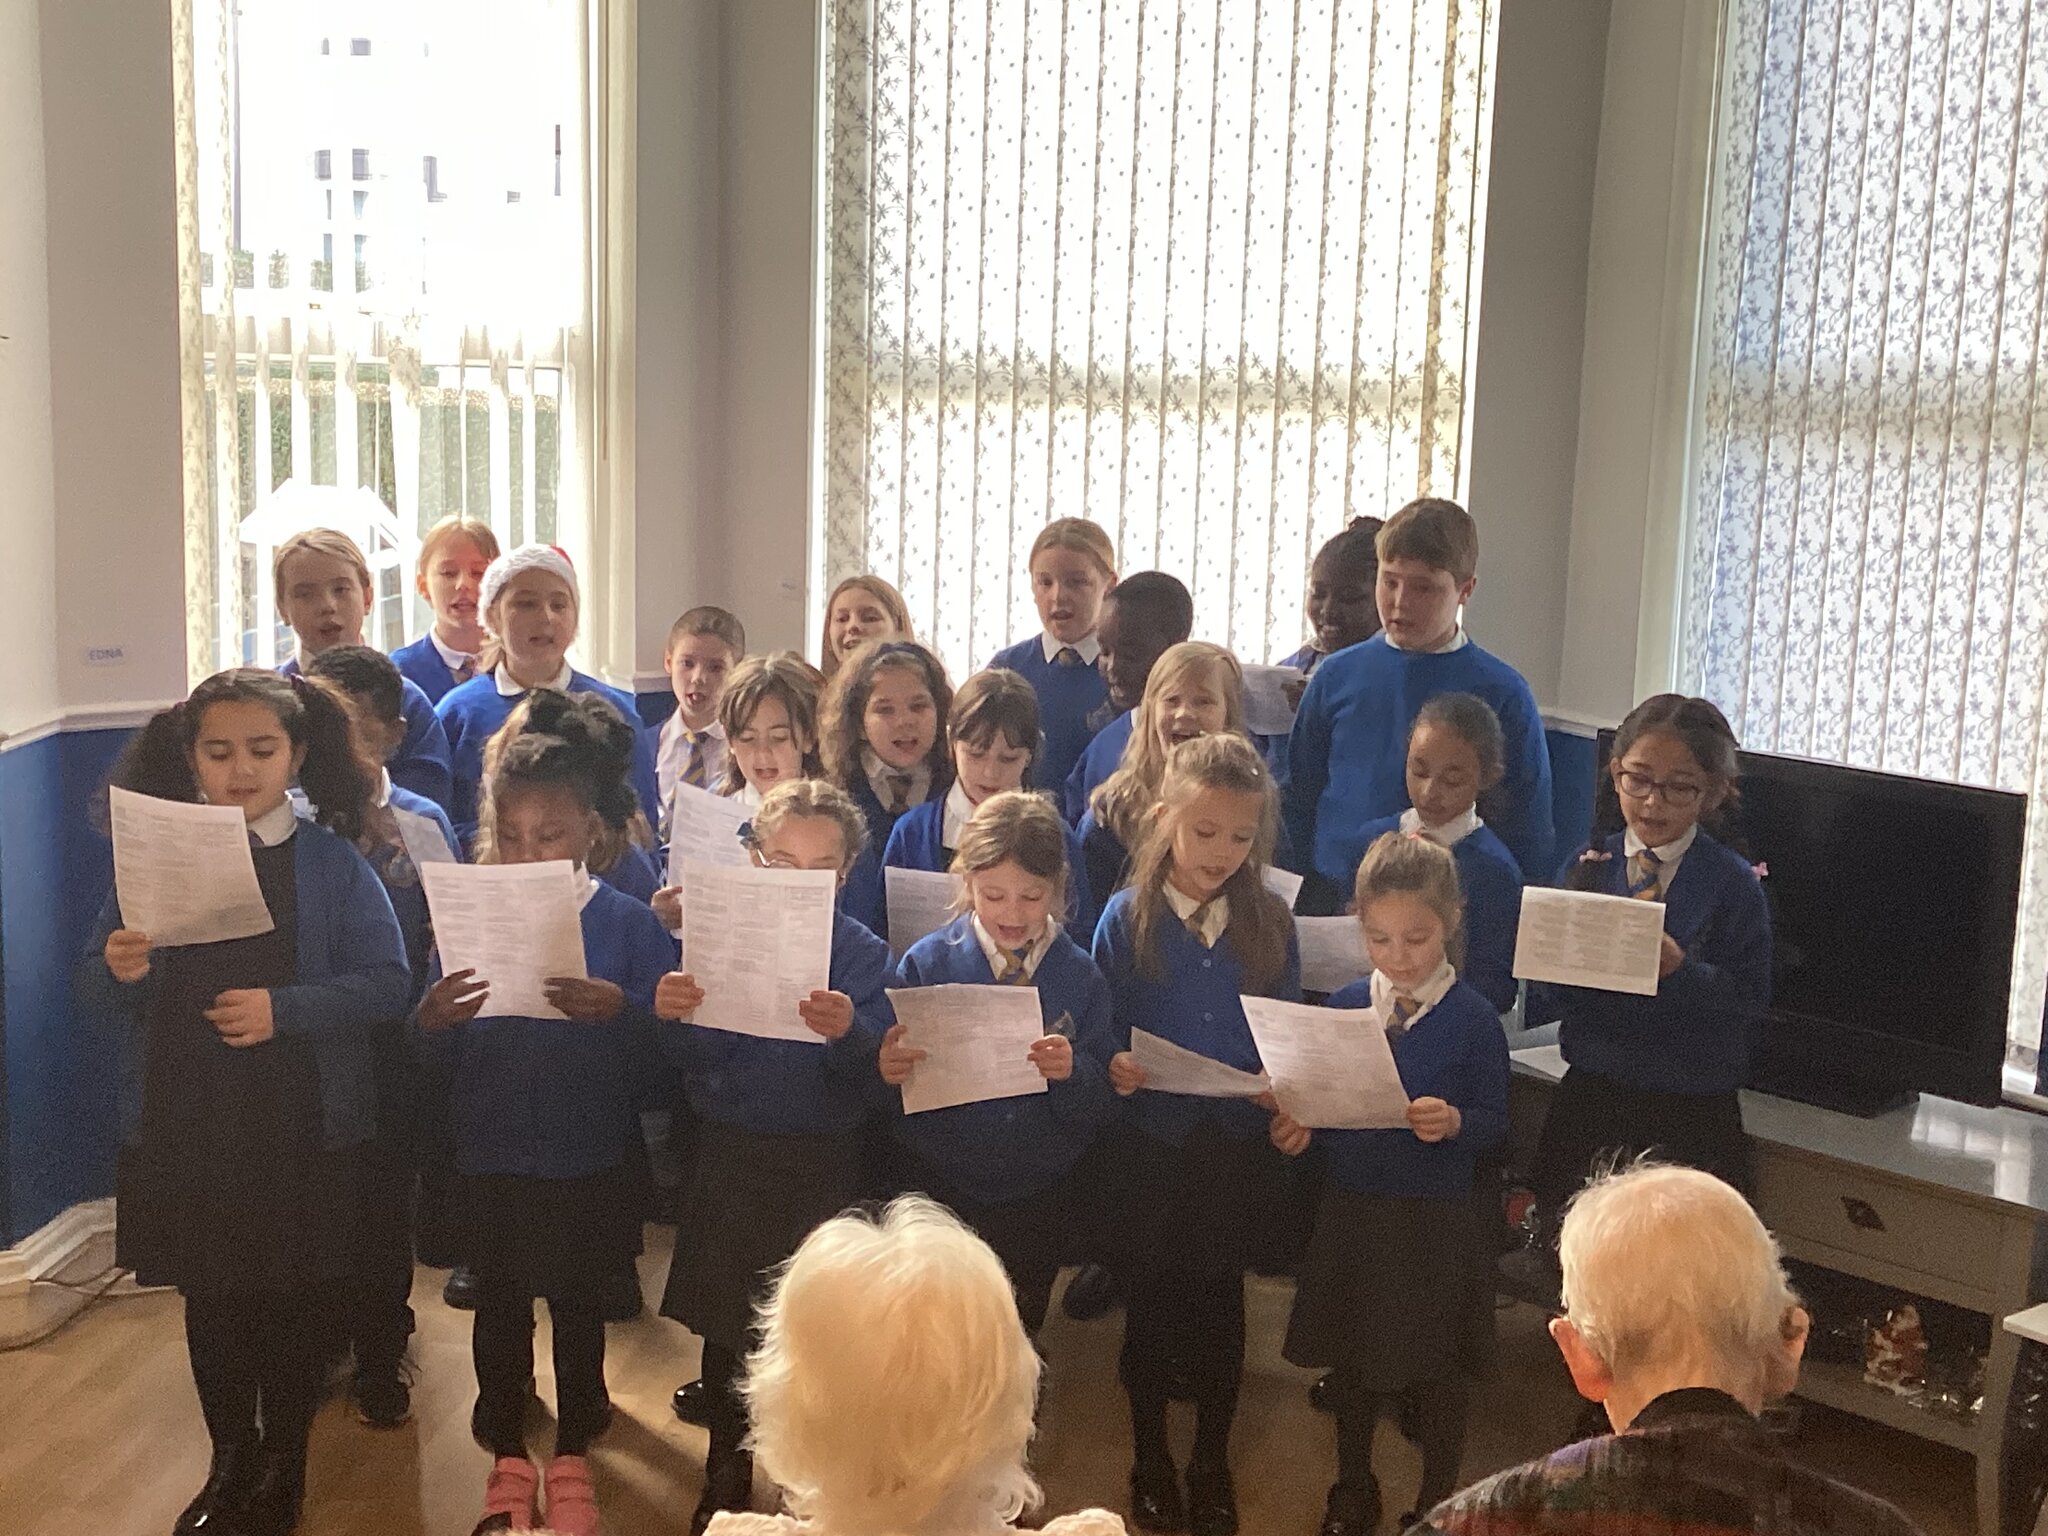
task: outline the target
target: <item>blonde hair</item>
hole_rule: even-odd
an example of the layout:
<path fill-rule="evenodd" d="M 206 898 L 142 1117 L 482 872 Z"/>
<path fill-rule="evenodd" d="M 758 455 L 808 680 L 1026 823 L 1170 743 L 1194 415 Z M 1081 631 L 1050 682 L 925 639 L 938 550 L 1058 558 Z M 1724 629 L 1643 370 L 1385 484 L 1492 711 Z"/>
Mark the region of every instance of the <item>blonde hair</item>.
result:
<path fill-rule="evenodd" d="M 459 539 L 469 541 L 487 561 L 496 560 L 502 551 L 498 537 L 489 523 L 455 513 L 436 522 L 422 538 L 416 561 L 416 577 L 424 579 L 430 563 L 442 547 Z"/>
<path fill-rule="evenodd" d="M 891 1202 L 877 1218 L 852 1211 L 817 1226 L 788 1261 L 759 1312 L 761 1342 L 749 1359 L 744 1386 L 757 1462 L 782 1488 L 795 1515 L 822 1528 L 851 1533 L 896 1533 L 948 1527 L 981 1529 L 989 1511 L 1006 1524 L 1041 1498 L 1023 1459 L 1033 1430 L 1040 1362 L 1018 1316 L 1009 1278 L 991 1249 L 947 1210 L 918 1195 Z"/>
<path fill-rule="evenodd" d="M 1027 561 L 1027 571 L 1041 554 L 1052 549 L 1061 549 L 1086 556 L 1096 564 L 1105 581 L 1113 581 L 1116 577 L 1114 548 L 1107 532 L 1099 525 L 1088 519 L 1068 517 L 1053 520 L 1042 529 L 1032 543 Z"/>
<path fill-rule="evenodd" d="M 1066 824 L 1048 796 L 1035 791 L 1017 790 L 992 794 L 977 807 L 961 832 L 950 873 L 964 878 L 959 911 L 971 910 L 972 902 L 964 887 L 964 879 L 1011 861 L 1034 877 L 1050 882 L 1054 889 L 1053 908 L 1060 913 L 1068 911 L 1070 886 Z"/>
<path fill-rule="evenodd" d="M 1199 671 L 1218 677 L 1225 704 L 1225 732 L 1243 733 L 1242 668 L 1232 652 L 1208 642 L 1184 641 L 1165 651 L 1150 673 L 1120 765 L 1094 792 L 1089 803 L 1098 821 L 1133 853 L 1160 793 L 1167 762 L 1159 722 L 1163 699 Z"/>
<path fill-rule="evenodd" d="M 1463 966 L 1463 903 L 1454 857 L 1448 849 L 1418 834 L 1395 831 L 1382 834 L 1367 849 L 1356 875 L 1353 908 L 1362 921 L 1368 903 L 1394 893 L 1413 896 L 1427 906 L 1443 924 L 1446 952 L 1455 968 Z"/>
<path fill-rule="evenodd" d="M 286 597 L 285 566 L 290 558 L 301 553 L 322 555 L 342 560 L 353 568 L 364 588 L 369 591 L 373 586 L 367 561 L 360 548 L 352 538 L 338 530 L 318 528 L 293 534 L 276 547 L 273 556 L 273 579 L 275 599 L 281 606 Z"/>
<path fill-rule="evenodd" d="M 824 608 L 824 634 L 821 644 L 820 671 L 828 681 L 839 671 L 840 661 L 830 638 L 831 613 L 841 595 L 850 589 L 858 588 L 876 599 L 889 614 L 897 632 L 895 638 L 909 640 L 914 638 L 906 601 L 899 590 L 881 577 L 866 572 L 842 580 L 832 589 Z"/>
<path fill-rule="evenodd" d="M 819 751 L 818 710 L 826 679 L 793 651 L 785 651 L 749 657 L 738 663 L 728 680 L 719 703 L 719 723 L 729 743 L 743 733 L 760 705 L 771 698 L 783 702 L 805 777 L 817 778 L 824 773 Z M 728 796 L 738 794 L 747 784 L 736 754 L 729 752 L 720 792 Z"/>
<path fill-rule="evenodd" d="M 752 837 L 755 844 L 770 836 L 786 821 L 793 819 L 823 819 L 838 823 L 844 845 L 840 872 L 851 869 L 865 847 L 868 835 L 865 819 L 851 797 L 836 785 L 816 779 L 800 779 L 777 784 L 768 791 L 751 820 Z"/>

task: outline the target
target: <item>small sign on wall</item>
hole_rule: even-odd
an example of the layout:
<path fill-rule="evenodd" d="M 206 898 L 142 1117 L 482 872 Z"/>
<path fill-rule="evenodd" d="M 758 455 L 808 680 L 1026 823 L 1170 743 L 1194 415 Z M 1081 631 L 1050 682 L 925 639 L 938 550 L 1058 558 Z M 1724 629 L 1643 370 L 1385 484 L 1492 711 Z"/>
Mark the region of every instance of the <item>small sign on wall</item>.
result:
<path fill-rule="evenodd" d="M 125 666 L 127 659 L 125 648 L 120 645 L 87 646 L 83 653 L 85 664 L 89 666 L 108 667 Z"/>

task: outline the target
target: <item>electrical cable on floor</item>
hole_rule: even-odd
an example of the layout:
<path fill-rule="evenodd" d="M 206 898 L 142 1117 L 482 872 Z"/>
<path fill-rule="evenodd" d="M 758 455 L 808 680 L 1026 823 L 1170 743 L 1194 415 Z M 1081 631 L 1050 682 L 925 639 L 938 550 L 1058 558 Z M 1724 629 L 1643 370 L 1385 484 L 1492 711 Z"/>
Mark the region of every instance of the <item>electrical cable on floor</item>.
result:
<path fill-rule="evenodd" d="M 85 1304 L 36 1333 L 0 1347 L 0 1355 L 20 1352 L 49 1341 L 86 1315 L 103 1301 L 115 1301 L 163 1294 L 173 1289 L 169 1287 L 142 1287 L 112 1295 L 121 1282 L 132 1275 L 132 1270 L 114 1264 L 83 1281 L 67 1281 L 43 1277 L 32 1279 L 31 1286 L 49 1287 L 85 1296 Z"/>

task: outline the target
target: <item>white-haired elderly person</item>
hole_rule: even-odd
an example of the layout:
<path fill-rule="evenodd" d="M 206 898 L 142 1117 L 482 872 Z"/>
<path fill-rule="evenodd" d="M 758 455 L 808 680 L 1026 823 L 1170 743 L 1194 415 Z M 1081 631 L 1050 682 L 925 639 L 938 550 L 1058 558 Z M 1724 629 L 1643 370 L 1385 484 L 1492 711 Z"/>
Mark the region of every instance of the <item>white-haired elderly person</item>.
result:
<path fill-rule="evenodd" d="M 796 1250 L 760 1311 L 760 1344 L 748 1360 L 744 1388 L 757 1466 L 780 1487 L 789 1514 L 718 1513 L 707 1527 L 711 1536 L 994 1536 L 1041 1500 L 1024 1458 L 1033 1430 L 1040 1362 L 1018 1316 L 1009 1279 L 991 1249 L 944 1208 L 915 1195 L 894 1201 L 876 1218 L 852 1212 L 819 1225 Z M 1058 1536 L 1125 1536 L 1119 1516 L 1091 1510 L 1051 1520 L 1040 1529 Z"/>
<path fill-rule="evenodd" d="M 1564 1311 L 1549 1327 L 1579 1393 L 1604 1408 L 1614 1430 L 1483 1481 L 1439 1505 L 1415 1531 L 1430 1536 L 1533 1536 L 1624 1528 L 1632 1536 L 1692 1536 L 1735 1531 L 1761 1536 L 1908 1536 L 1918 1530 L 1893 1506 L 1791 1462 L 1757 1420 L 1764 1404 L 1795 1386 L 1810 1322 L 1784 1274 L 1776 1244 L 1740 1193 L 1709 1174 L 1682 1167 L 1641 1164 L 1594 1181 L 1575 1198 L 1564 1220 L 1560 1242 Z"/>

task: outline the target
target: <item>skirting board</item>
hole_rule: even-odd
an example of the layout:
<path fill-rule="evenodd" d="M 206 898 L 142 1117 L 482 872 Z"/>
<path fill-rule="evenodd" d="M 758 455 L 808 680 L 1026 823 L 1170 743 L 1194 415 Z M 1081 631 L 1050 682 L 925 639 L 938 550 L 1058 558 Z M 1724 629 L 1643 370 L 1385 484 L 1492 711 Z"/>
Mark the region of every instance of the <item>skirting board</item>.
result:
<path fill-rule="evenodd" d="M 35 1280 L 62 1273 L 92 1241 L 115 1231 L 115 1200 L 107 1197 L 72 1206 L 11 1248 L 0 1250 L 0 1299 L 26 1295 Z"/>

